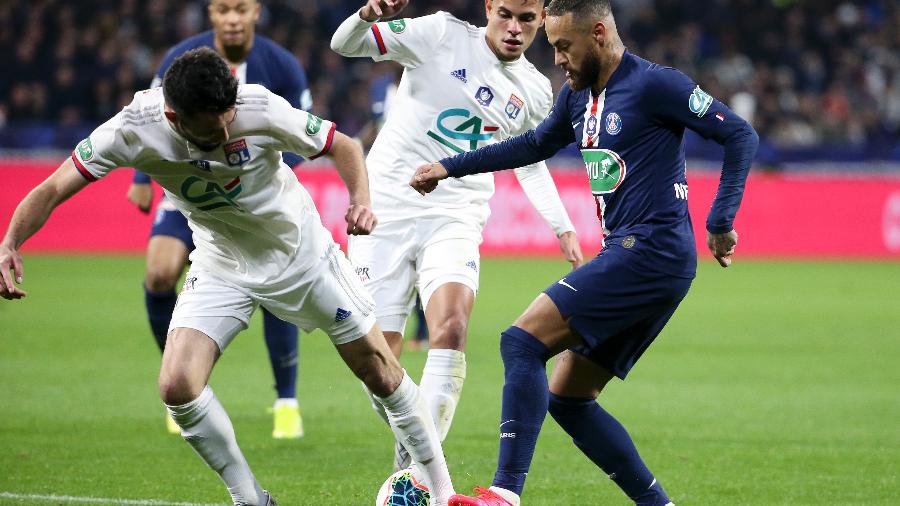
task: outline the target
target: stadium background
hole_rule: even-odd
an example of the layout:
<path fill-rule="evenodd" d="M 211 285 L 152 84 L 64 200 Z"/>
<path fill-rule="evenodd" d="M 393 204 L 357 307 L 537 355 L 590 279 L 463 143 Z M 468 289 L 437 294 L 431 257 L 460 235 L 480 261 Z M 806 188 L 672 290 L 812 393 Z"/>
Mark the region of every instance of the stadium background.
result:
<path fill-rule="evenodd" d="M 898 494 L 900 405 L 896 398 L 900 343 L 900 4 L 893 1 L 688 0 L 612 1 L 626 46 L 643 57 L 680 68 L 750 121 L 761 135 L 761 145 L 736 227 L 741 234 L 738 263 L 726 272 L 710 265 L 702 242 L 700 274 L 685 305 L 626 387 L 615 384 L 606 400 L 637 431 L 640 447 L 684 504 L 892 504 Z M 0 504 L 70 504 L 60 496 L 211 502 L 223 499 L 220 485 L 183 443 L 165 438 L 153 383 L 157 363 L 140 302 L 141 257 L 151 220 L 124 201 L 131 171 L 121 170 L 64 204 L 24 249 L 28 299 L 0 305 L 0 399 Z M 148 85 L 164 52 L 177 41 L 208 28 L 204 1 L 144 0 L 0 1 L 0 222 L 5 227 L 17 202 L 56 167 L 76 143 Z M 300 396 L 311 434 L 297 445 L 279 446 L 266 438 L 268 387 L 258 327 L 233 347 L 214 379 L 256 472 L 288 504 L 362 504 L 388 470 L 370 441 L 386 437 L 323 339 L 303 339 Z M 508 173 L 502 174 L 485 236 L 482 290 L 473 320 L 470 360 L 474 367 L 448 449 L 459 489 L 487 480 L 493 465 L 500 376 L 495 337 L 539 289 L 565 270 L 554 256 L 557 243 Z M 359 2 L 265 0 L 258 30 L 298 55 L 309 77 L 316 114 L 335 120 L 341 130 L 352 135 L 371 119 L 368 84 L 394 67 L 341 57 L 328 50 L 331 33 Z M 625 504 L 606 480 L 592 495 L 569 495 L 595 473 L 551 422 L 543 435 L 528 491 L 533 504 Z M 556 156 L 550 164 L 587 254 L 596 252 L 599 242 L 593 204 L 572 151 Z M 722 150 L 689 133 L 687 140 L 691 211 L 699 236 L 715 187 Z M 312 163 L 296 169 L 339 241 L 346 194 L 328 164 Z M 462 0 L 413 1 L 405 17 L 444 9 L 477 25 L 484 22 L 483 2 Z M 560 87 L 563 74 L 552 66 L 552 51 L 541 32 L 526 56 Z M 357 431 L 349 450 L 334 452 L 341 430 Z M 422 355 L 405 357 L 409 368 L 421 367 Z M 561 466 L 572 470 L 570 479 L 553 472 Z"/>

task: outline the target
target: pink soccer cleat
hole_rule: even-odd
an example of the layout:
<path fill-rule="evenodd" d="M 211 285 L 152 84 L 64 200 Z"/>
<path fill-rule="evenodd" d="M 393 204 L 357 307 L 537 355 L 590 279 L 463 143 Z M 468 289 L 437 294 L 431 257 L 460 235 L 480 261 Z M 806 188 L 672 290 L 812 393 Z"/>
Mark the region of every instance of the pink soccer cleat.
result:
<path fill-rule="evenodd" d="M 511 503 L 494 492 L 488 489 L 481 487 L 476 487 L 474 491 L 478 495 L 474 497 L 458 494 L 451 496 L 447 506 L 512 506 Z"/>

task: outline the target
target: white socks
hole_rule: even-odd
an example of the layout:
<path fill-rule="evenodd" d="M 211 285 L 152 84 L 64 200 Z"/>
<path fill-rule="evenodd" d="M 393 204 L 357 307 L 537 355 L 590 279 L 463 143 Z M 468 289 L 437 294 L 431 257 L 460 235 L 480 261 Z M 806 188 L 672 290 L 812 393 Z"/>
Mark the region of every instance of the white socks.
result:
<path fill-rule="evenodd" d="M 404 371 L 404 377 L 397 389 L 385 398 L 376 398 L 384 407 L 397 440 L 402 442 L 414 460 L 426 474 L 435 506 L 445 504 L 454 491 L 437 432 L 422 399 L 419 389 Z"/>
<path fill-rule="evenodd" d="M 420 391 L 431 414 L 441 442 L 446 438 L 452 422 L 466 375 L 465 353 L 451 349 L 430 349 L 428 354 L 420 384 Z"/>
<path fill-rule="evenodd" d="M 170 414 L 182 429 L 182 437 L 193 447 L 196 452 L 212 469 L 218 473 L 228 489 L 234 503 L 238 504 L 257 505 L 266 498 L 250 469 L 238 446 L 231 421 L 209 386 L 207 385 L 196 399 L 186 404 L 177 406 L 167 406 Z"/>

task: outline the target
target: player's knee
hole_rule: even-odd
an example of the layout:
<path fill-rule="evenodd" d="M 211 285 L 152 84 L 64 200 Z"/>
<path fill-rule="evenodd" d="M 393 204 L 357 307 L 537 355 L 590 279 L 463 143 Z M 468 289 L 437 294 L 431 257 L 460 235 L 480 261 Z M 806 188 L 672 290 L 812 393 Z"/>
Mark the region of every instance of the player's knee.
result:
<path fill-rule="evenodd" d="M 595 399 L 589 399 L 561 396 L 551 392 L 549 398 L 548 411 L 553 418 L 560 424 L 571 416 L 583 412 L 586 407 L 595 402 Z"/>
<path fill-rule="evenodd" d="M 507 370 L 521 362 L 528 363 L 538 360 L 546 363 L 551 356 L 549 349 L 539 340 L 527 332 L 513 325 L 501 334 L 500 345 L 500 351 L 501 357 Z"/>
<path fill-rule="evenodd" d="M 202 390 L 203 386 L 193 385 L 188 375 L 181 372 L 162 370 L 158 380 L 158 387 L 161 400 L 166 404 L 172 406 L 187 404 L 196 398 Z"/>
<path fill-rule="evenodd" d="M 463 315 L 449 317 L 438 325 L 430 336 L 429 340 L 432 348 L 445 349 L 452 349 L 462 351 L 465 346 L 467 336 L 468 318 Z"/>
<path fill-rule="evenodd" d="M 180 272 L 176 272 L 172 269 L 164 266 L 160 266 L 148 265 L 145 277 L 145 285 L 148 290 L 158 293 L 171 291 L 175 288 Z"/>

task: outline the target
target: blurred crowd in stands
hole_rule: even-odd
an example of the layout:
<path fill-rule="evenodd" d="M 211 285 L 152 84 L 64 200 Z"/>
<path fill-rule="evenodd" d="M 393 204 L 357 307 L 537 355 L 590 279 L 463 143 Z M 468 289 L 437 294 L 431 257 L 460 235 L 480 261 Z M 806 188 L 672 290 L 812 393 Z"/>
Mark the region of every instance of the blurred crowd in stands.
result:
<path fill-rule="evenodd" d="M 771 149 L 851 146 L 900 160 L 900 3 L 896 0 L 833 1 L 829 0 L 613 0 L 614 11 L 626 47 L 649 60 L 678 67 L 696 79 L 704 88 L 752 122 Z M 38 134 L 52 124 L 57 132 L 73 128 L 78 135 L 115 114 L 137 90 L 147 87 L 165 51 L 178 41 L 209 28 L 205 0 L 32 0 L 0 3 L 0 128 L 0 147 L 22 147 L 16 143 L 70 147 L 73 141 L 68 135 Z M 268 36 L 294 53 L 301 60 L 310 81 L 316 114 L 336 120 L 341 129 L 352 134 L 370 119 L 368 84 L 380 75 L 394 71 L 390 64 L 374 64 L 369 60 L 344 58 L 329 50 L 329 40 L 338 24 L 362 5 L 362 0 L 261 0 L 263 11 L 256 33 Z M 486 20 L 483 0 L 412 0 L 404 17 L 428 14 L 440 8 L 479 26 Z M 550 77 L 558 89 L 564 76 L 553 64 L 553 54 L 542 30 L 526 56 Z M 18 125 L 28 131 L 17 142 L 2 133 Z"/>

